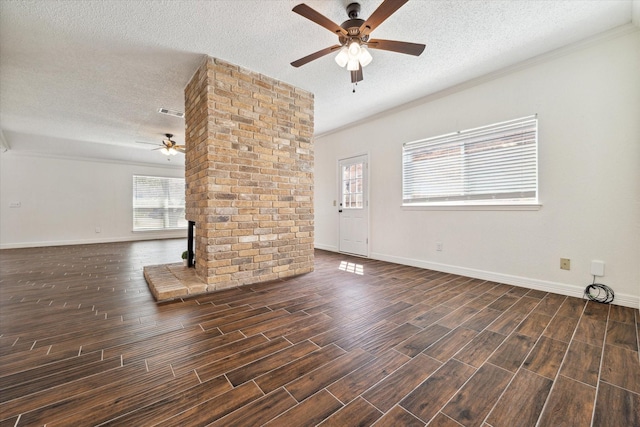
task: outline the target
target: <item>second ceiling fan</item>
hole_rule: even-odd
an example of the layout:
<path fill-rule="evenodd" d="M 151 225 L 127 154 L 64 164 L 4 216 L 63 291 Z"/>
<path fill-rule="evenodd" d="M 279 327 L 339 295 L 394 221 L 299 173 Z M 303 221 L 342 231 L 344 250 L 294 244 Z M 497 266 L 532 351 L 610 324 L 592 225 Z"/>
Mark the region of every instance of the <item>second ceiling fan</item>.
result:
<path fill-rule="evenodd" d="M 185 153 L 185 146 L 177 144 L 173 139 L 173 134 L 167 133 L 165 134 L 166 138 L 162 142 L 162 146 L 161 146 L 151 151 L 160 150 L 162 154 L 169 155 L 174 155 L 178 152 Z"/>
<path fill-rule="evenodd" d="M 376 39 L 370 39 L 370 33 L 409 0 L 384 0 L 380 5 L 366 21 L 358 17 L 360 10 L 360 3 L 351 3 L 346 8 L 349 19 L 340 25 L 337 24 L 305 4 L 300 4 L 294 7 L 293 11 L 338 35 L 339 43 L 306 56 L 291 63 L 295 67 L 299 67 L 330 53 L 338 51 L 335 61 L 342 67 L 347 67 L 351 75 L 351 82 L 355 84 L 363 79 L 362 69 L 371 62 L 372 57 L 367 48 L 391 51 L 418 56 L 424 51 L 426 45 L 422 44 L 390 40 Z"/>

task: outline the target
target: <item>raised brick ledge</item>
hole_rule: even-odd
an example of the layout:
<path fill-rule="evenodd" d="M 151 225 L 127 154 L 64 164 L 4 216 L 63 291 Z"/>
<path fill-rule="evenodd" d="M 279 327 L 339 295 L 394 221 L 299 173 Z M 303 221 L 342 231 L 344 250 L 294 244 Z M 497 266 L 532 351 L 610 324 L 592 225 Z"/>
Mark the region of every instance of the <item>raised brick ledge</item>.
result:
<path fill-rule="evenodd" d="M 143 269 L 144 276 L 154 298 L 158 301 L 163 301 L 185 297 L 199 294 L 206 293 L 208 289 L 208 285 L 198 278 L 194 269 L 185 267 L 182 263 L 175 263 L 171 264 L 145 266 Z"/>

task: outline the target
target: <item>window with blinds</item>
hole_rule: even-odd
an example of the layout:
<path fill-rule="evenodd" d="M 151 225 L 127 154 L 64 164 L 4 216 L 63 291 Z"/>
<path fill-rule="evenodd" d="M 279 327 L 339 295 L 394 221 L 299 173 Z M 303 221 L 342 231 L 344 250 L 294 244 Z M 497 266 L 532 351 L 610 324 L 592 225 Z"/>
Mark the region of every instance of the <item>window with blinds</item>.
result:
<path fill-rule="evenodd" d="M 537 116 L 523 118 L 403 144 L 403 205 L 409 206 L 491 204 L 536 204 L 538 198 L 537 132 Z"/>
<path fill-rule="evenodd" d="M 185 180 L 181 178 L 173 178 L 133 175 L 133 231 L 174 229 L 187 228 L 185 217 Z"/>

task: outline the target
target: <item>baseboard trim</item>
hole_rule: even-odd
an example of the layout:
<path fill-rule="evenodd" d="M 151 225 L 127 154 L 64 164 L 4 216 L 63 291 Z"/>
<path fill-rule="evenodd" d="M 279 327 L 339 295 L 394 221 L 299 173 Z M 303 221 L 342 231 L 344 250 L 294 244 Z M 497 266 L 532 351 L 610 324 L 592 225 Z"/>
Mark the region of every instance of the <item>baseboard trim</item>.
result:
<path fill-rule="evenodd" d="M 339 252 L 338 248 L 336 246 L 320 244 L 316 243 L 315 242 L 314 247 L 317 249 L 329 251 L 334 252 Z"/>
<path fill-rule="evenodd" d="M 371 253 L 370 258 L 383 261 L 438 271 L 511 285 L 580 298 L 584 298 L 584 288 L 579 286 L 524 277 L 474 269 L 408 258 L 399 257 L 380 253 Z M 638 308 L 640 301 L 639 297 L 627 294 L 622 294 L 616 293 L 615 296 L 614 304 L 634 308 Z"/>
<path fill-rule="evenodd" d="M 117 237 L 102 239 L 79 239 L 75 240 L 53 241 L 29 242 L 0 244 L 0 249 L 9 249 L 32 248 L 38 247 L 61 246 L 107 243 L 113 243 L 135 241 L 152 240 L 181 238 L 186 238 L 186 235 L 174 234 L 157 234 L 137 234 L 133 236 Z"/>

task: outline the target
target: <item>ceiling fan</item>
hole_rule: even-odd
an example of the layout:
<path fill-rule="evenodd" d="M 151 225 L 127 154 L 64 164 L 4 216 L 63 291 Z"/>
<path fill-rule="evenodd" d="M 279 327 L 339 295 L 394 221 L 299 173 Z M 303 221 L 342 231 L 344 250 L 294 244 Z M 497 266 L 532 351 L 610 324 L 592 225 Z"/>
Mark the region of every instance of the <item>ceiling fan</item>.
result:
<path fill-rule="evenodd" d="M 338 35 L 339 43 L 306 56 L 291 63 L 295 67 L 299 67 L 330 53 L 339 51 L 335 59 L 339 66 L 346 67 L 350 71 L 352 83 L 356 84 L 364 79 L 362 69 L 370 63 L 373 58 L 367 49 L 374 49 L 390 51 L 418 56 L 424 51 L 426 45 L 422 44 L 390 40 L 376 39 L 370 39 L 370 33 L 409 0 L 384 0 L 380 5 L 366 21 L 358 17 L 360 10 L 360 3 L 351 3 L 346 8 L 349 19 L 340 25 L 338 25 L 326 17 L 305 4 L 300 4 L 294 7 L 293 11 Z"/>
<path fill-rule="evenodd" d="M 173 134 L 168 133 L 164 135 L 167 137 L 162 142 L 162 146 L 154 149 L 151 151 L 160 150 L 164 154 L 168 156 L 177 154 L 177 152 L 185 153 L 185 146 L 177 144 L 176 142 L 172 140 Z M 152 143 L 140 141 L 136 141 L 140 143 L 157 145 L 156 143 Z"/>

